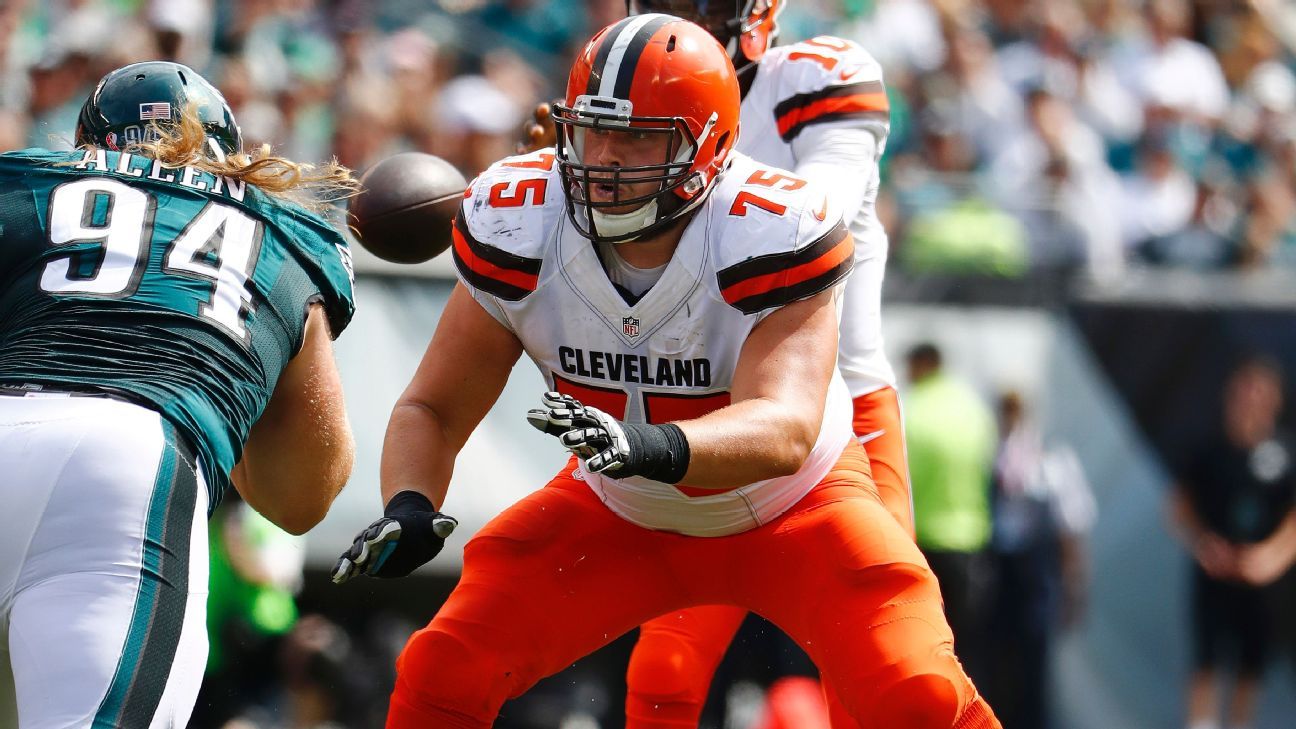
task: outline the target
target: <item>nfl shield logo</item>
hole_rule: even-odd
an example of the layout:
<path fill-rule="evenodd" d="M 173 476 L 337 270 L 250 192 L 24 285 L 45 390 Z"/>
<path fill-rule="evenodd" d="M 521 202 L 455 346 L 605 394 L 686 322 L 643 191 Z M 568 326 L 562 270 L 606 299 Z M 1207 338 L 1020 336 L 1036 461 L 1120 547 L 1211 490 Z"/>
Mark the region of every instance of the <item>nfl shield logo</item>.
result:
<path fill-rule="evenodd" d="M 634 317 L 624 317 L 622 321 L 624 335 L 635 337 L 639 335 L 639 329 L 640 321 Z"/>

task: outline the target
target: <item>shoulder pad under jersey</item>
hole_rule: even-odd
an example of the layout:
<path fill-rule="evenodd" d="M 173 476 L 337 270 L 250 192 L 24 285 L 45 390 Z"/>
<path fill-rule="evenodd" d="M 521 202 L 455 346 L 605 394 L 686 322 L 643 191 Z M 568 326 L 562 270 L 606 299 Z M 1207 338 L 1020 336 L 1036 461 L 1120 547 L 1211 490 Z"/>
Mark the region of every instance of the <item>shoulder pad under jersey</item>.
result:
<path fill-rule="evenodd" d="M 708 216 L 708 234 L 720 295 L 732 306 L 749 315 L 813 296 L 835 285 L 849 274 L 853 263 L 854 241 L 842 221 L 840 208 L 833 204 L 826 190 L 787 171 L 759 164 L 747 156 L 737 153 L 709 199 L 704 214 Z"/>
<path fill-rule="evenodd" d="M 256 194 L 251 196 L 262 210 L 261 214 L 287 233 L 285 244 L 302 252 L 298 260 L 319 289 L 323 297 L 332 335 L 336 339 L 352 320 L 355 311 L 354 288 L 354 269 L 350 247 L 336 226 L 319 214 L 307 210 L 293 203 L 278 199 L 251 188 Z"/>
<path fill-rule="evenodd" d="M 831 36 L 819 36 L 809 40 L 774 48 L 761 60 L 761 70 L 768 75 L 775 119 L 779 133 L 785 142 L 791 142 L 807 125 L 845 121 L 862 121 L 872 124 L 888 124 L 889 106 L 879 63 L 866 51 L 854 42 Z"/>
<path fill-rule="evenodd" d="M 565 203 L 553 150 L 546 149 L 526 155 L 507 158 L 492 165 L 470 183 L 454 223 L 453 259 L 460 276 L 465 284 L 505 300 L 518 301 L 537 289 L 545 249 L 565 214 Z"/>

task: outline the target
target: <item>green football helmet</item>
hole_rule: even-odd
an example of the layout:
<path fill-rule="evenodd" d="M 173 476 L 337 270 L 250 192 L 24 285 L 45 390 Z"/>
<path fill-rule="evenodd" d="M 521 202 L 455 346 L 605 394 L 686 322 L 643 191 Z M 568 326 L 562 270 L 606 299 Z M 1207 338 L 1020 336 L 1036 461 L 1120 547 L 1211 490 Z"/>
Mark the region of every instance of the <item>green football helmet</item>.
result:
<path fill-rule="evenodd" d="M 184 65 L 167 61 L 151 61 L 127 65 L 111 72 L 101 79 L 81 109 L 76 130 L 76 144 L 91 144 L 113 150 L 149 140 L 151 122 L 162 124 L 177 121 L 190 103 L 196 104 L 198 116 L 207 132 L 213 155 L 219 157 L 241 151 L 241 133 L 228 104 L 216 88 L 196 72 Z"/>

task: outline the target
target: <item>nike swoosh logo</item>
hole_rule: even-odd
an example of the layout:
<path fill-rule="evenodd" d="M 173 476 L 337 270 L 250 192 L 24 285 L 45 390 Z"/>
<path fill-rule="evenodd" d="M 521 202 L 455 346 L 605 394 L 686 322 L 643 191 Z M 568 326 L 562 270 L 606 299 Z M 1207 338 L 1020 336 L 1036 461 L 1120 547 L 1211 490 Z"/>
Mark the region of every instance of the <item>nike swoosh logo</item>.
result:
<path fill-rule="evenodd" d="M 827 200 L 825 196 L 822 204 L 820 209 L 813 212 L 815 218 L 820 221 L 824 221 L 826 217 L 827 211 Z"/>
<path fill-rule="evenodd" d="M 862 444 L 866 444 L 871 441 L 885 434 L 887 430 L 883 429 L 866 434 L 857 436 L 857 440 Z"/>

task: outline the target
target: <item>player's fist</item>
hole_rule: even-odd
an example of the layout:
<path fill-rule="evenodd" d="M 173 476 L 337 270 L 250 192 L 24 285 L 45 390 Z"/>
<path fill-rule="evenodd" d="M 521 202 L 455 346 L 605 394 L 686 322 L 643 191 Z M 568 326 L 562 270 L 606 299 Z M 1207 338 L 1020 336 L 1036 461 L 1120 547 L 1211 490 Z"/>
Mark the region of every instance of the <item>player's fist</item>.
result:
<path fill-rule="evenodd" d="M 442 550 L 445 540 L 457 527 L 457 520 L 437 511 L 427 497 L 417 492 L 408 490 L 397 493 L 387 505 L 384 515 L 358 534 L 350 548 L 339 558 L 332 574 L 333 582 L 340 584 L 359 574 L 382 578 L 403 577 L 433 558 Z"/>

